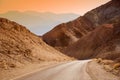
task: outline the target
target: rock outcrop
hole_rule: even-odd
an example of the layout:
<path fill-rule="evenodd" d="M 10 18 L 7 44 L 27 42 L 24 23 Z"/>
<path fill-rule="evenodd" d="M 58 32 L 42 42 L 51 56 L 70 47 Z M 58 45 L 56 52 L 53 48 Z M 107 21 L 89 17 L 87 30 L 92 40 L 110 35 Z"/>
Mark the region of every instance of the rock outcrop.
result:
<path fill-rule="evenodd" d="M 114 19 L 112 18 L 120 16 L 120 2 L 116 0 L 113 0 L 103 5 L 88 12 L 83 16 L 87 18 L 87 19 L 91 21 L 94 26 L 94 27 L 98 26 L 102 24 L 109 23 L 111 19 Z"/>

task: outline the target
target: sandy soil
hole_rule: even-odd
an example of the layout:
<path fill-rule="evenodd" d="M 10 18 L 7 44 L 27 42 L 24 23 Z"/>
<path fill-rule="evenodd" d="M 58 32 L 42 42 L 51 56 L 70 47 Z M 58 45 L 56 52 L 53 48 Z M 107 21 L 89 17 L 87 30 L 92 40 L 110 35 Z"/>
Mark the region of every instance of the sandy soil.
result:
<path fill-rule="evenodd" d="M 104 70 L 103 66 L 102 66 L 96 62 L 94 61 L 92 61 L 88 63 L 87 71 L 93 80 L 120 80 L 120 77 L 116 76 L 111 73 Z"/>

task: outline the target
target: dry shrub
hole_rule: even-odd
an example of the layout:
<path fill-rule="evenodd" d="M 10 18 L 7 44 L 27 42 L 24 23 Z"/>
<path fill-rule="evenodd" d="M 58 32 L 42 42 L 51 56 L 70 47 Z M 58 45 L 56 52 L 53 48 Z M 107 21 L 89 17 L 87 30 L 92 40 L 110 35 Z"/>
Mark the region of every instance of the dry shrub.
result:
<path fill-rule="evenodd" d="M 113 66 L 114 69 L 118 69 L 120 67 L 120 63 L 115 63 Z"/>
<path fill-rule="evenodd" d="M 114 69 L 109 65 L 104 65 L 103 68 L 107 71 L 112 71 Z"/>
<path fill-rule="evenodd" d="M 102 62 L 102 58 L 98 58 L 96 61 L 98 62 L 96 63 L 101 63 Z"/>
<path fill-rule="evenodd" d="M 104 65 L 108 65 L 113 63 L 113 61 L 111 60 L 102 60 L 102 62 Z"/>

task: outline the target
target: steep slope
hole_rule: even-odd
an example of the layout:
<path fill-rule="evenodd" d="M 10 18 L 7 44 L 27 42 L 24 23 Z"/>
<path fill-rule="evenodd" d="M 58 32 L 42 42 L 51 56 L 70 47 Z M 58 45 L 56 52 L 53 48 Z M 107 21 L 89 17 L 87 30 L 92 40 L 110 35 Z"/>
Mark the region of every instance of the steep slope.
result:
<path fill-rule="evenodd" d="M 120 60 L 119 47 L 120 35 L 119 37 L 120 25 L 120 1 L 116 0 L 113 0 L 109 2 L 108 3 L 97 8 L 85 14 L 84 16 L 88 18 L 87 19 L 91 21 L 91 22 L 94 26 L 97 29 L 95 29 L 91 32 L 88 34 L 84 36 L 76 42 L 71 45 L 64 51 L 62 52 L 69 54 L 67 55 L 73 56 L 79 59 L 83 59 L 97 57 L 101 57 L 103 58 Z M 96 26 L 99 25 L 99 27 Z M 103 25 L 100 24 L 105 24 Z M 113 26 L 110 25 L 115 25 Z M 109 24 L 106 24 L 107 23 Z"/>
<path fill-rule="evenodd" d="M 47 33 L 43 35 L 43 40 L 48 44 L 52 46 L 61 51 L 67 47 L 71 44 L 77 41 L 82 37 L 87 34 L 91 31 L 95 29 L 97 26 L 107 23 L 113 23 L 117 21 L 116 17 L 117 18 L 120 17 L 120 2 L 117 0 L 113 0 L 103 5 L 88 12 L 83 16 L 80 17 L 74 20 L 67 23 L 64 23 L 57 26 L 53 29 Z"/>
<path fill-rule="evenodd" d="M 44 61 L 61 61 L 71 59 L 57 51 L 53 48 L 44 43 L 41 38 L 40 38 L 34 34 L 32 33 L 23 26 L 16 23 L 3 18 L 0 18 L 0 68 L 6 68 L 15 67 L 29 63 Z"/>
<path fill-rule="evenodd" d="M 111 26 L 116 24 L 119 26 L 120 20 L 120 1 L 118 0 L 111 0 L 111 1 L 103 5 L 88 12 L 83 16 L 78 18 L 75 20 L 67 23 L 61 24 L 60 25 L 56 27 L 52 30 L 44 35 L 43 36 L 43 40 L 48 44 L 54 47 L 59 50 L 65 54 L 69 55 L 70 56 L 75 57 L 79 59 L 84 59 L 96 57 L 101 57 L 113 59 L 113 56 L 117 57 L 119 55 L 118 51 L 116 54 L 116 49 L 120 47 L 116 47 L 118 42 L 120 41 L 114 36 L 120 37 L 116 35 L 118 34 L 113 34 L 119 32 L 119 27 L 115 31 L 113 30 L 117 28 L 114 26 Z M 117 44 L 116 41 L 116 40 L 118 40 Z M 73 24 L 70 24 L 71 22 Z M 76 22 L 77 20 L 77 24 Z M 66 28 L 66 24 L 67 26 Z M 77 32 L 76 30 L 77 28 Z M 71 36 L 72 34 L 72 38 Z M 114 59 L 116 59 L 115 57 Z"/>
<path fill-rule="evenodd" d="M 89 20 L 91 21 L 91 22 L 94 26 L 95 27 L 105 23 L 107 23 L 112 19 L 115 17 L 116 17 L 120 16 L 120 1 L 118 0 L 111 0 L 111 1 L 103 5 L 88 12 L 83 16 L 85 17 Z"/>
<path fill-rule="evenodd" d="M 110 50 L 113 50 L 114 49 L 111 44 L 107 44 L 107 43 L 111 41 L 114 35 L 113 36 L 113 32 L 114 28 L 112 24 L 105 24 L 101 26 L 95 29 L 95 30 L 83 37 L 78 41 L 71 45 L 66 49 L 65 53 L 67 53 L 67 55 L 77 57 L 75 58 L 82 59 L 86 59 L 96 57 L 101 52 L 106 52 L 104 48 L 106 48 Z M 104 54 L 103 56 L 105 57 Z M 109 49 L 108 47 L 109 45 Z M 106 44 L 106 47 L 105 46 Z"/>
<path fill-rule="evenodd" d="M 80 17 L 76 19 L 76 20 L 68 22 L 69 23 L 64 23 L 57 26 L 49 32 L 43 35 L 43 37 L 42 37 L 45 42 L 50 45 L 61 51 L 68 46 L 73 43 L 77 41 L 83 36 L 87 34 L 88 32 L 93 30 L 94 28 L 92 26 L 91 22 L 87 19 L 84 17 Z"/>
<path fill-rule="evenodd" d="M 103 43 L 100 47 L 99 46 L 97 50 L 96 48 L 96 50 L 95 54 L 96 52 L 96 57 L 101 57 L 102 58 L 115 60 L 120 62 L 120 21 L 119 19 L 119 23 L 112 24 L 114 25 L 112 31 L 114 32 L 110 33 L 113 35 L 108 35 L 112 37 L 104 44 Z M 105 37 L 108 38 L 108 37 L 109 36 Z"/>

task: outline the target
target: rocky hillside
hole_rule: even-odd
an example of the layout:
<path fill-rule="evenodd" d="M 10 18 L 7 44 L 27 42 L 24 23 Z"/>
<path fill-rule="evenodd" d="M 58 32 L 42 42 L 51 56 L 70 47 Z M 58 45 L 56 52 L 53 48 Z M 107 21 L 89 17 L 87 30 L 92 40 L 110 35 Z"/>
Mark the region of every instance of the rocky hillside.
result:
<path fill-rule="evenodd" d="M 65 48 L 69 46 L 71 44 L 79 40 L 80 38 L 96 28 L 97 26 L 107 23 L 112 23 L 116 21 L 116 18 L 120 16 L 120 2 L 117 0 L 113 0 L 103 5 L 88 12 L 83 16 L 80 17 L 74 20 L 67 23 L 63 23 L 55 27 L 55 28 L 43 35 L 43 40 L 50 45 L 61 51 Z"/>
<path fill-rule="evenodd" d="M 5 68 L 5 69 L 7 68 L 14 67 L 22 65 L 29 63 L 44 61 L 61 61 L 70 59 L 66 56 L 57 51 L 53 48 L 49 46 L 45 43 L 43 42 L 41 38 L 40 38 L 34 34 L 32 33 L 23 26 L 16 23 L 3 18 L 0 18 L 0 68 Z"/>
<path fill-rule="evenodd" d="M 42 37 L 45 42 L 50 45 L 61 51 L 63 51 L 63 49 L 67 47 L 71 44 L 77 41 L 83 36 L 87 34 L 88 32 L 93 30 L 95 28 L 91 27 L 93 26 L 89 20 L 87 18 L 83 17 L 79 17 L 79 18 L 73 21 L 71 21 L 67 23 L 63 23 L 57 26 L 49 32 L 43 35 L 43 37 Z"/>
<path fill-rule="evenodd" d="M 85 17 L 89 20 L 91 21 L 94 26 L 95 27 L 100 25 L 103 24 L 110 22 L 113 18 L 120 16 L 120 1 L 118 0 L 111 0 L 111 1 L 103 5 L 88 12 L 83 16 Z"/>
<path fill-rule="evenodd" d="M 105 58 L 110 59 L 120 59 L 120 24 L 104 24 L 104 25 L 97 27 L 95 30 L 83 37 L 78 41 L 68 47 L 65 51 L 66 54 L 67 52 L 67 55 L 72 56 L 73 56 L 79 59 L 83 59 L 97 57 Z M 81 54 L 82 53 L 84 54 Z"/>
<path fill-rule="evenodd" d="M 50 45 L 54 47 L 64 53 L 70 56 L 71 56 L 75 57 L 79 59 L 83 59 L 97 57 L 101 57 L 105 58 L 116 59 L 118 57 L 119 53 L 119 35 L 120 27 L 119 29 L 120 17 L 120 1 L 118 0 L 111 0 L 111 1 L 105 4 L 90 11 L 85 14 L 84 16 L 80 17 L 73 21 L 67 23 L 61 24 L 56 27 L 52 30 L 44 35 L 43 36 L 43 40 Z"/>

